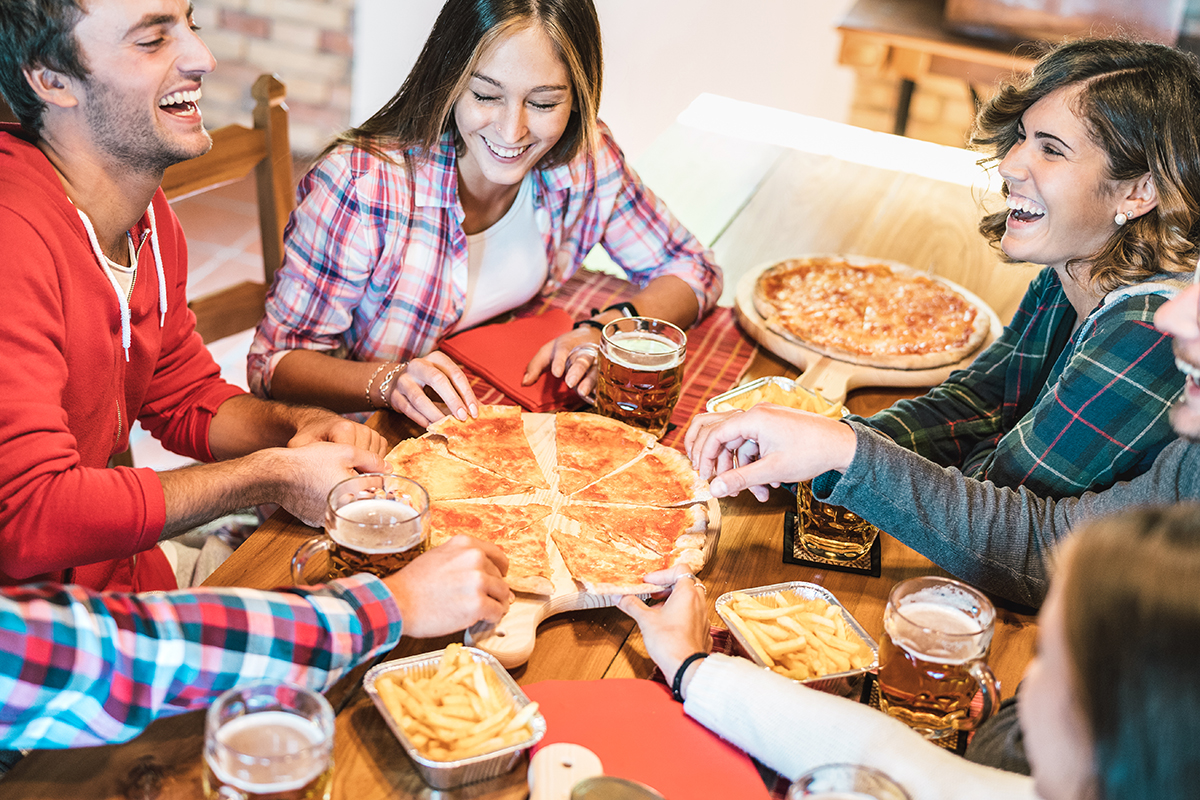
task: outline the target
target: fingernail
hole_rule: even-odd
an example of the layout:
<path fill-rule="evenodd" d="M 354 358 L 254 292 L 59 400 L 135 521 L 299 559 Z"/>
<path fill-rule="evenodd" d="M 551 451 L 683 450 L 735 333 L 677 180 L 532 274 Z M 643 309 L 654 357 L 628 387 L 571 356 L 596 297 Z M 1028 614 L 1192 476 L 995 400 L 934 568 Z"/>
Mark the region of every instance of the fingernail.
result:
<path fill-rule="evenodd" d="M 713 495 L 717 497 L 725 496 L 728 492 L 728 487 L 722 478 L 716 477 L 710 483 L 710 490 Z"/>
<path fill-rule="evenodd" d="M 466 421 L 468 417 L 468 412 L 464 409 L 460 409 L 455 416 L 461 421 Z"/>
<path fill-rule="evenodd" d="M 470 412 L 471 416 L 478 416 L 478 408 L 476 404 L 471 404 L 469 408 L 470 408 Z"/>

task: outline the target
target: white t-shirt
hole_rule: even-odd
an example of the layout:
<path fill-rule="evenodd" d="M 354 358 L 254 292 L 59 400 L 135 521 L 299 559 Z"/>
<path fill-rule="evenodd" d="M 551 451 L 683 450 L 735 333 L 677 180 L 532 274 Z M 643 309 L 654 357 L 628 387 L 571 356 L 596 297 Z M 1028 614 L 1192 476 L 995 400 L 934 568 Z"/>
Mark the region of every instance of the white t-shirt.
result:
<path fill-rule="evenodd" d="M 486 230 L 467 236 L 468 257 L 466 265 L 456 265 L 452 276 L 455 286 L 465 293 L 464 309 L 455 330 L 465 330 L 521 305 L 535 297 L 547 279 L 549 268 L 541 233 L 536 224 L 531 175 L 526 175 L 512 205 L 503 217 Z"/>

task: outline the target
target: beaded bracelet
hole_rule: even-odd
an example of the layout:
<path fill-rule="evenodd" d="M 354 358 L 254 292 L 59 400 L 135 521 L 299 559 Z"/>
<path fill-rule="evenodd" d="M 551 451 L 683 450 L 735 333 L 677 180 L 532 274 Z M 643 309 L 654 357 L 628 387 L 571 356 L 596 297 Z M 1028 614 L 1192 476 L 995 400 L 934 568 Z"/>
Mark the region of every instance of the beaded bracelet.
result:
<path fill-rule="evenodd" d="M 682 703 L 684 699 L 681 693 L 683 677 L 688 667 L 695 661 L 706 658 L 710 653 L 705 652 L 696 652 L 683 660 L 674 677 L 672 685 L 672 693 L 675 700 Z"/>
<path fill-rule="evenodd" d="M 371 398 L 371 389 L 377 376 L 392 362 L 383 362 L 373 372 L 366 385 L 365 394 L 368 405 L 372 408 L 378 408 Z"/>
<path fill-rule="evenodd" d="M 379 408 L 390 408 L 391 406 L 387 398 L 390 385 L 397 375 L 406 368 L 408 362 L 400 362 L 383 377 L 379 392 L 381 401 L 383 405 Z"/>

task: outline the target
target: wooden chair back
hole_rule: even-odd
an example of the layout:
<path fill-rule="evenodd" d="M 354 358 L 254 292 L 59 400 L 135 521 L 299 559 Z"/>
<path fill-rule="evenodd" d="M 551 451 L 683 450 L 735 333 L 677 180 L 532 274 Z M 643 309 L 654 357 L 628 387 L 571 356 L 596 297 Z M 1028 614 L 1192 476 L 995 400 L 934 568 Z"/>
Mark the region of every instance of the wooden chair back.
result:
<path fill-rule="evenodd" d="M 170 202 L 192 196 L 244 178 L 253 169 L 256 175 L 258 212 L 264 265 L 264 283 L 248 280 L 205 296 L 190 299 L 189 305 L 197 317 L 196 329 L 206 343 L 256 326 L 264 314 L 266 290 L 283 260 L 283 232 L 295 204 L 285 85 L 272 75 L 261 75 L 254 84 L 251 92 L 255 102 L 252 128 L 234 124 L 211 131 L 214 146 L 206 155 L 170 166 L 163 175 L 162 188 Z"/>

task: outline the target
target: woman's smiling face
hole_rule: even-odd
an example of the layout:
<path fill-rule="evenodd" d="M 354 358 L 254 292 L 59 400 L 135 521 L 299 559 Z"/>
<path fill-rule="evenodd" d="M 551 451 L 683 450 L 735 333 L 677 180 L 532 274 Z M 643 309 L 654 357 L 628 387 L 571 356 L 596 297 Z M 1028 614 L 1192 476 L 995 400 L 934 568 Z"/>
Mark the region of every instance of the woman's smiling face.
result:
<path fill-rule="evenodd" d="M 1089 257 L 1099 252 L 1118 227 L 1113 218 L 1121 209 L 1122 184 L 1109 179 L 1109 158 L 1074 109 L 1081 87 L 1069 86 L 1054 91 L 1028 108 L 1019 122 L 1017 142 L 1003 159 L 998 169 L 1007 186 L 1009 214 L 1001 246 L 1005 253 L 1016 260 L 1062 268 L 1070 260 Z"/>
<path fill-rule="evenodd" d="M 459 176 L 476 195 L 486 195 L 489 189 L 514 186 L 556 145 L 566 129 L 572 108 L 572 91 L 568 72 L 551 41 L 538 25 L 529 25 L 499 39 L 486 50 L 473 70 L 467 88 L 454 106 L 454 118 L 465 148 L 458 164 Z"/>

